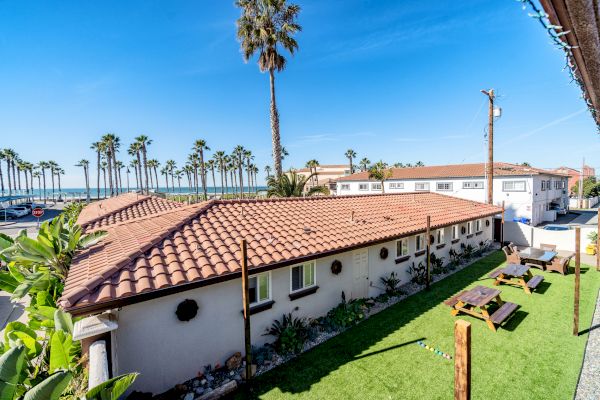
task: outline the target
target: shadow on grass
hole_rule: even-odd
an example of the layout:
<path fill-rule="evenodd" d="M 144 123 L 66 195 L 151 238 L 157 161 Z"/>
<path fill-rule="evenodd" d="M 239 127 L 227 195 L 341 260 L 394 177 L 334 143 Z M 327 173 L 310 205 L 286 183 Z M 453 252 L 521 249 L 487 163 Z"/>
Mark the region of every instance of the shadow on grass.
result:
<path fill-rule="evenodd" d="M 552 285 L 548 282 L 545 281 L 540 283 L 539 284 L 532 293 L 535 294 L 545 294 L 551 286 Z"/>
<path fill-rule="evenodd" d="M 580 332 L 579 333 L 580 337 L 582 335 L 584 335 L 596 329 L 600 329 L 600 324 L 596 324 L 598 325 L 591 326 L 590 328 L 585 329 Z"/>
<path fill-rule="evenodd" d="M 295 359 L 256 378 L 249 391 L 239 391 L 236 398 L 258 398 L 269 391 L 277 389 L 283 393 L 295 394 L 309 391 L 312 386 L 342 366 L 355 360 L 398 348 L 414 342 L 404 343 L 371 353 L 362 353 L 380 341 L 465 288 L 505 262 L 505 257 L 502 252 L 497 251 L 466 268 L 432 285 L 429 291 L 424 290 L 371 317 L 356 326 L 303 354 Z M 519 324 L 515 322 L 514 329 Z"/>
<path fill-rule="evenodd" d="M 527 316 L 529 313 L 521 310 L 517 310 L 499 329 L 503 329 L 507 331 L 513 332 Z"/>
<path fill-rule="evenodd" d="M 416 343 L 420 341 L 424 341 L 426 339 L 425 337 L 421 337 L 421 338 L 406 342 L 383 349 L 379 350 L 369 353 L 354 357 L 355 360 L 364 358 L 383 353 L 389 351 L 397 349 L 403 347 L 407 345 Z"/>

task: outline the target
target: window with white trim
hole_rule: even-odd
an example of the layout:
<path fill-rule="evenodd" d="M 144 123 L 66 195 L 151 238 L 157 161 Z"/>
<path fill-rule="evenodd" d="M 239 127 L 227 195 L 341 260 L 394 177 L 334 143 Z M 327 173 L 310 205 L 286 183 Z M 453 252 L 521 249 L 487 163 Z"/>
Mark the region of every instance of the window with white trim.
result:
<path fill-rule="evenodd" d="M 371 189 L 374 190 L 382 190 L 382 184 L 380 183 L 372 183 L 371 185 Z"/>
<path fill-rule="evenodd" d="M 341 190 L 350 190 L 350 184 L 341 184 Z"/>
<path fill-rule="evenodd" d="M 445 243 L 445 233 L 443 227 L 442 229 L 438 229 L 436 233 L 436 240 L 437 244 L 441 244 Z"/>
<path fill-rule="evenodd" d="M 525 191 L 526 189 L 526 181 L 522 180 L 524 181 L 504 181 L 503 184 L 503 191 L 506 192 L 514 192 Z"/>
<path fill-rule="evenodd" d="M 396 258 L 400 257 L 407 256 L 409 252 L 408 241 L 408 239 L 404 238 L 406 239 L 401 239 L 396 241 Z"/>
<path fill-rule="evenodd" d="M 402 182 L 390 182 L 389 184 L 389 188 L 392 189 L 404 189 L 404 183 Z"/>
<path fill-rule="evenodd" d="M 459 238 L 459 226 L 457 225 L 453 225 L 452 228 L 452 240 L 460 239 Z"/>
<path fill-rule="evenodd" d="M 418 234 L 420 235 L 416 235 L 416 250 L 417 252 L 424 249 L 425 245 L 424 240 L 424 234 Z"/>
<path fill-rule="evenodd" d="M 249 277 L 248 281 L 249 295 L 249 299 L 250 305 L 259 304 L 270 300 L 271 298 L 270 276 L 270 272 L 264 272 L 266 273 L 257 274 Z"/>
<path fill-rule="evenodd" d="M 567 188 L 566 187 L 567 182 L 563 180 L 562 183 L 561 188 L 563 189 Z"/>
<path fill-rule="evenodd" d="M 359 183 L 359 190 L 368 190 L 368 184 L 366 183 Z"/>
<path fill-rule="evenodd" d="M 479 218 L 477 221 L 476 219 L 476 232 L 480 232 L 482 229 L 482 222 Z"/>
<path fill-rule="evenodd" d="M 469 221 L 467 224 L 467 235 L 471 234 L 473 233 L 472 226 L 472 221 Z"/>
<path fill-rule="evenodd" d="M 546 190 L 546 182 L 547 181 L 543 180 L 541 182 L 541 190 L 544 191 Z"/>
<path fill-rule="evenodd" d="M 484 182 L 482 181 L 466 181 L 464 182 L 463 183 L 463 189 L 483 189 L 484 187 Z"/>
<path fill-rule="evenodd" d="M 423 183 L 415 183 L 415 191 L 429 191 L 429 182 L 425 182 Z"/>
<path fill-rule="evenodd" d="M 437 185 L 437 191 L 452 191 L 453 189 L 453 183 L 451 182 L 438 182 Z"/>
<path fill-rule="evenodd" d="M 303 264 L 291 267 L 291 284 L 290 282 L 291 292 L 299 291 L 306 288 L 314 286 L 316 282 L 315 274 L 316 270 L 316 265 L 315 261 L 311 261 Z"/>

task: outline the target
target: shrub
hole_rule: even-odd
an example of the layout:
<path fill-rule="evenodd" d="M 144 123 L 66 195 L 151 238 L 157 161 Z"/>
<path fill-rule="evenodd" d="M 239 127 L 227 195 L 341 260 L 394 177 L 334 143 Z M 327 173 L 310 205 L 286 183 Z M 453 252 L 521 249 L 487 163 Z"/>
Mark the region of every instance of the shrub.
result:
<path fill-rule="evenodd" d="M 380 280 L 384 286 L 385 290 L 385 294 L 389 296 L 393 296 L 401 294 L 400 286 L 401 280 L 397 276 L 396 271 L 390 273 L 389 277 L 381 277 Z"/>
<path fill-rule="evenodd" d="M 448 266 L 450 270 L 453 270 L 457 268 L 461 263 L 462 258 L 462 254 L 458 252 L 453 249 L 450 249 L 449 254 L 450 260 Z"/>
<path fill-rule="evenodd" d="M 276 338 L 274 345 L 276 350 L 281 354 L 295 353 L 296 354 L 301 352 L 303 347 L 309 336 L 309 328 L 307 320 L 302 318 L 293 317 L 291 313 L 282 315 L 282 321 L 276 320 L 274 321 L 270 328 L 267 329 L 265 335 L 270 335 Z"/>
<path fill-rule="evenodd" d="M 472 257 L 474 252 L 474 248 L 471 244 L 467 244 L 464 248 L 462 255 L 465 261 L 469 261 Z"/>
<path fill-rule="evenodd" d="M 81 202 L 71 202 L 66 205 L 63 209 L 63 213 L 66 217 L 68 222 L 71 226 L 74 225 L 81 211 L 85 206 L 85 203 Z"/>
<path fill-rule="evenodd" d="M 258 348 L 252 345 L 252 358 L 258 365 L 262 365 L 265 361 L 269 361 L 273 359 L 274 349 L 269 343 L 265 345 Z"/>
<path fill-rule="evenodd" d="M 346 303 L 345 295 L 342 291 L 342 302 L 328 312 L 326 316 L 321 319 L 321 323 L 325 329 L 331 331 L 344 329 L 353 325 L 364 319 L 365 315 L 365 300 L 361 299 L 356 299 Z"/>
<path fill-rule="evenodd" d="M 444 273 L 448 270 L 447 269 L 444 265 L 444 258 L 442 257 L 438 257 L 433 252 L 430 256 L 431 273 L 436 275 Z"/>
<path fill-rule="evenodd" d="M 410 266 L 408 270 L 411 275 L 412 276 L 411 281 L 420 285 L 422 285 L 426 283 L 427 279 L 427 269 L 425 264 L 421 261 L 416 267 L 414 261 L 411 266 Z"/>

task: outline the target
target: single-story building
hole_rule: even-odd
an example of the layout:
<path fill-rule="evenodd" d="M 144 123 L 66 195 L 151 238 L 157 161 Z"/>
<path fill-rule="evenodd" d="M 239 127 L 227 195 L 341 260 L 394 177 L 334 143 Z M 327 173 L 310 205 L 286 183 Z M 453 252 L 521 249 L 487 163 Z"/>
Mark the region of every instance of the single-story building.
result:
<path fill-rule="evenodd" d="M 395 271 L 403 283 L 410 282 L 409 265 L 425 262 L 427 216 L 431 219 L 432 252 L 447 259 L 450 248 L 460 250 L 461 243 L 476 246 L 492 237 L 492 217 L 502 211 L 498 207 L 434 193 L 424 192 L 381 195 L 251 200 L 215 200 L 188 206 L 176 206 L 160 211 L 147 207 L 139 214 L 140 200 L 114 207 L 104 203 L 105 214 L 84 211 L 81 222 L 89 233 L 100 228 L 109 232 L 104 241 L 75 255 L 59 305 L 75 316 L 87 316 L 104 312 L 112 313 L 118 326 L 108 337 L 112 375 L 135 371 L 141 374 L 133 387 L 158 394 L 194 376 L 208 364 L 222 363 L 232 354 L 244 348 L 239 240 L 247 240 L 253 346 L 273 339 L 262 333 L 285 312 L 304 317 L 320 317 L 339 303 L 343 291 L 347 299 L 377 296 L 384 291 L 379 279 Z M 176 316 L 176 308 L 185 300 L 194 300 L 199 307 L 196 317 L 184 322 Z M 334 261 L 342 262 L 341 272 L 331 268 Z M 143 202 L 164 201 L 145 198 Z"/>

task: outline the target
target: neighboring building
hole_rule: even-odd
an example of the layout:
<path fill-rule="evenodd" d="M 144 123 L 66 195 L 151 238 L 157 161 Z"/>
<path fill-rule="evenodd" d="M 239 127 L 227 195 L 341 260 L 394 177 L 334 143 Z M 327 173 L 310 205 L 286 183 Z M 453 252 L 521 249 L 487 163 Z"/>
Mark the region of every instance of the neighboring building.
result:
<path fill-rule="evenodd" d="M 530 220 L 533 226 L 545 221 L 555 221 L 557 212 L 553 208 L 568 209 L 567 175 L 531 167 L 505 163 L 494 163 L 494 175 L 493 200 L 495 205 L 501 206 L 504 201 L 506 212 L 505 217 L 508 221 L 517 218 L 525 218 Z M 477 164 L 466 164 L 404 168 L 392 168 L 392 177 L 384 182 L 385 193 L 395 193 L 419 191 L 431 191 L 480 202 L 487 202 L 487 186 L 484 163 Z M 381 183 L 370 179 L 368 172 L 361 172 L 338 179 L 337 188 L 337 195 L 373 194 L 382 192 Z"/>
<path fill-rule="evenodd" d="M 332 194 L 335 194 L 336 188 L 336 180 L 341 177 L 347 176 L 351 174 L 349 164 L 344 164 L 340 165 L 320 165 L 316 167 L 316 176 L 312 178 L 306 186 L 308 188 L 319 185 L 323 185 L 329 188 Z M 311 170 L 308 168 L 302 168 L 295 171 L 300 175 L 307 177 L 311 174 Z"/>
<path fill-rule="evenodd" d="M 248 245 L 249 280 L 252 323 L 252 344 L 258 346 L 274 339 L 263 334 L 273 321 L 290 312 L 299 317 L 320 317 L 339 303 L 343 291 L 348 299 L 375 296 L 383 293 L 379 279 L 395 271 L 403 283 L 410 282 L 409 265 L 425 262 L 425 237 L 427 216 L 431 216 L 432 252 L 448 260 L 448 251 L 469 244 L 476 246 L 492 238 L 492 217 L 502 210 L 497 207 L 434 193 L 408 193 L 406 194 L 254 200 L 215 200 L 135 217 L 127 208 L 105 204 L 117 199 L 107 200 L 102 208 L 115 210 L 104 215 L 96 214 L 94 225 L 109 232 L 104 240 L 74 256 L 59 305 L 77 317 L 109 312 L 119 327 L 103 337 L 107 341 L 112 375 L 135 371 L 141 373 L 134 385 L 135 389 L 160 393 L 194 376 L 208 364 L 223 363 L 231 354 L 244 349 L 239 241 L 246 238 Z M 178 305 L 189 298 L 199 305 L 197 316 L 186 322 L 179 321 L 175 313 Z M 331 267 L 334 260 L 342 263 L 341 273 L 334 274 Z M 128 217 L 117 221 L 115 212 Z"/>
<path fill-rule="evenodd" d="M 580 180 L 581 176 L 581 170 L 576 169 L 564 166 L 560 167 L 552 170 L 551 171 L 566 175 L 568 175 L 568 188 L 569 194 L 576 195 L 578 194 L 574 192 L 574 188 Z M 595 176 L 595 168 L 585 165 L 584 164 L 583 171 L 583 175 L 584 179 Z"/>

